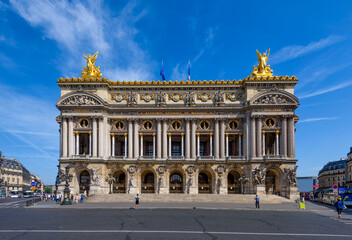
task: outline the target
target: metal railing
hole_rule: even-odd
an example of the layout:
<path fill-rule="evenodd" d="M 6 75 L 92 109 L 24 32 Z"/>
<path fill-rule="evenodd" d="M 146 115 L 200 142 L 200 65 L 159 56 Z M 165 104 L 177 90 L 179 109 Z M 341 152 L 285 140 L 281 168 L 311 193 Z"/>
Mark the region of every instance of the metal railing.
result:
<path fill-rule="evenodd" d="M 197 160 L 199 161 L 199 160 L 203 161 L 207 161 L 214 160 L 214 156 L 197 156 Z"/>
<path fill-rule="evenodd" d="M 138 160 L 142 161 L 146 161 L 155 160 L 155 156 L 140 156 L 139 155 Z"/>
<path fill-rule="evenodd" d="M 109 160 L 121 160 L 119 161 L 123 160 L 126 160 L 127 157 L 125 156 L 111 156 L 110 155 Z"/>
<path fill-rule="evenodd" d="M 26 201 L 26 207 L 28 207 L 35 204 L 36 203 L 41 201 L 41 198 L 39 197 L 34 197 Z"/>
<path fill-rule="evenodd" d="M 243 156 L 227 156 L 226 159 L 228 161 L 245 161 L 245 157 Z"/>
<path fill-rule="evenodd" d="M 170 161 L 183 161 L 185 159 L 184 156 L 168 156 L 167 160 Z"/>

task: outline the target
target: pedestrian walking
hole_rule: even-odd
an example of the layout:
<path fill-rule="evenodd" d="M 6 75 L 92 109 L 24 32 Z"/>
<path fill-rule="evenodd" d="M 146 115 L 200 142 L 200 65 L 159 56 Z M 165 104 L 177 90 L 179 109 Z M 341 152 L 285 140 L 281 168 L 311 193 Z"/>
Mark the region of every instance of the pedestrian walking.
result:
<path fill-rule="evenodd" d="M 78 195 L 76 193 L 75 198 L 75 203 L 78 204 Z"/>
<path fill-rule="evenodd" d="M 80 202 L 81 203 L 85 202 L 84 201 L 84 194 L 82 192 Z"/>
<path fill-rule="evenodd" d="M 343 210 L 345 206 L 340 196 L 338 196 L 337 200 L 334 205 L 334 206 L 336 209 L 338 214 L 338 218 L 341 218 L 342 210 Z"/>
<path fill-rule="evenodd" d="M 139 199 L 139 194 L 137 194 L 135 198 L 135 207 L 138 208 L 139 207 L 139 203 L 140 197 Z"/>
<path fill-rule="evenodd" d="M 257 194 L 255 198 L 254 197 L 255 203 L 255 205 L 257 209 L 261 209 L 260 208 L 259 202 L 260 198 Z"/>

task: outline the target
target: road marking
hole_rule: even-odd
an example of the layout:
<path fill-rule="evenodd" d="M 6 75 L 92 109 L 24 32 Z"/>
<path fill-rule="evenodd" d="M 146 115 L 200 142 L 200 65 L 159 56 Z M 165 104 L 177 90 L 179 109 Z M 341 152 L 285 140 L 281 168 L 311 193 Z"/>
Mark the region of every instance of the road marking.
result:
<path fill-rule="evenodd" d="M 239 232 L 225 232 L 203 231 L 165 231 L 131 230 L 0 230 L 0 233 L 158 233 L 181 234 L 203 234 L 226 235 L 255 235 L 278 236 L 298 236 L 321 237 L 341 237 L 352 238 L 352 235 L 334 234 L 322 234 L 300 233 L 271 233 Z"/>

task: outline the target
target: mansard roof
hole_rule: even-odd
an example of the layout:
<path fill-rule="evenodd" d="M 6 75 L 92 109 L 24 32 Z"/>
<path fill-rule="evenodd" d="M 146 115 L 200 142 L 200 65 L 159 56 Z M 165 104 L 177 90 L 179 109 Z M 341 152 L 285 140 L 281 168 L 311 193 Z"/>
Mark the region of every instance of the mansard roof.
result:
<path fill-rule="evenodd" d="M 343 159 L 341 160 L 329 162 L 326 164 L 324 166 L 319 172 L 319 174 L 320 174 L 325 171 L 335 170 L 344 169 L 345 169 L 346 163 L 348 161 L 347 159 Z"/>

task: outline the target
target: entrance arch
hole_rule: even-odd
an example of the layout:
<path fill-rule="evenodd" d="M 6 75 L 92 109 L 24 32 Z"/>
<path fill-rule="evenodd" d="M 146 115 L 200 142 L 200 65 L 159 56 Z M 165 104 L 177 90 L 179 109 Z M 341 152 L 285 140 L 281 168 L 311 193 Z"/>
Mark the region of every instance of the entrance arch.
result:
<path fill-rule="evenodd" d="M 86 190 L 86 194 L 89 195 L 90 185 L 90 175 L 88 171 L 86 170 L 85 170 L 81 172 L 79 178 L 79 189 L 80 193 L 84 193 Z"/>
<path fill-rule="evenodd" d="M 153 172 L 151 171 L 145 171 L 142 175 L 142 184 L 141 193 L 155 193 L 155 176 Z"/>
<path fill-rule="evenodd" d="M 203 194 L 207 194 L 212 193 L 212 178 L 211 174 L 207 171 L 201 171 L 198 175 L 198 193 Z"/>
<path fill-rule="evenodd" d="M 116 171 L 113 175 L 114 180 L 113 185 L 113 193 L 126 193 L 126 175 L 123 171 L 119 170 L 120 171 Z"/>
<path fill-rule="evenodd" d="M 228 194 L 240 194 L 241 192 L 241 184 L 239 179 L 241 176 L 239 172 L 235 170 L 231 170 L 233 171 L 230 171 L 227 177 L 228 185 Z"/>
<path fill-rule="evenodd" d="M 273 169 L 269 169 L 266 174 L 265 181 L 265 185 L 266 193 L 269 194 L 276 194 L 280 195 L 280 175 L 277 171 Z"/>
<path fill-rule="evenodd" d="M 175 171 L 170 174 L 170 177 L 169 182 L 170 180 L 169 187 L 170 185 L 169 192 L 172 193 L 183 193 L 183 183 L 184 183 L 183 179 L 183 175 L 179 171 Z"/>

